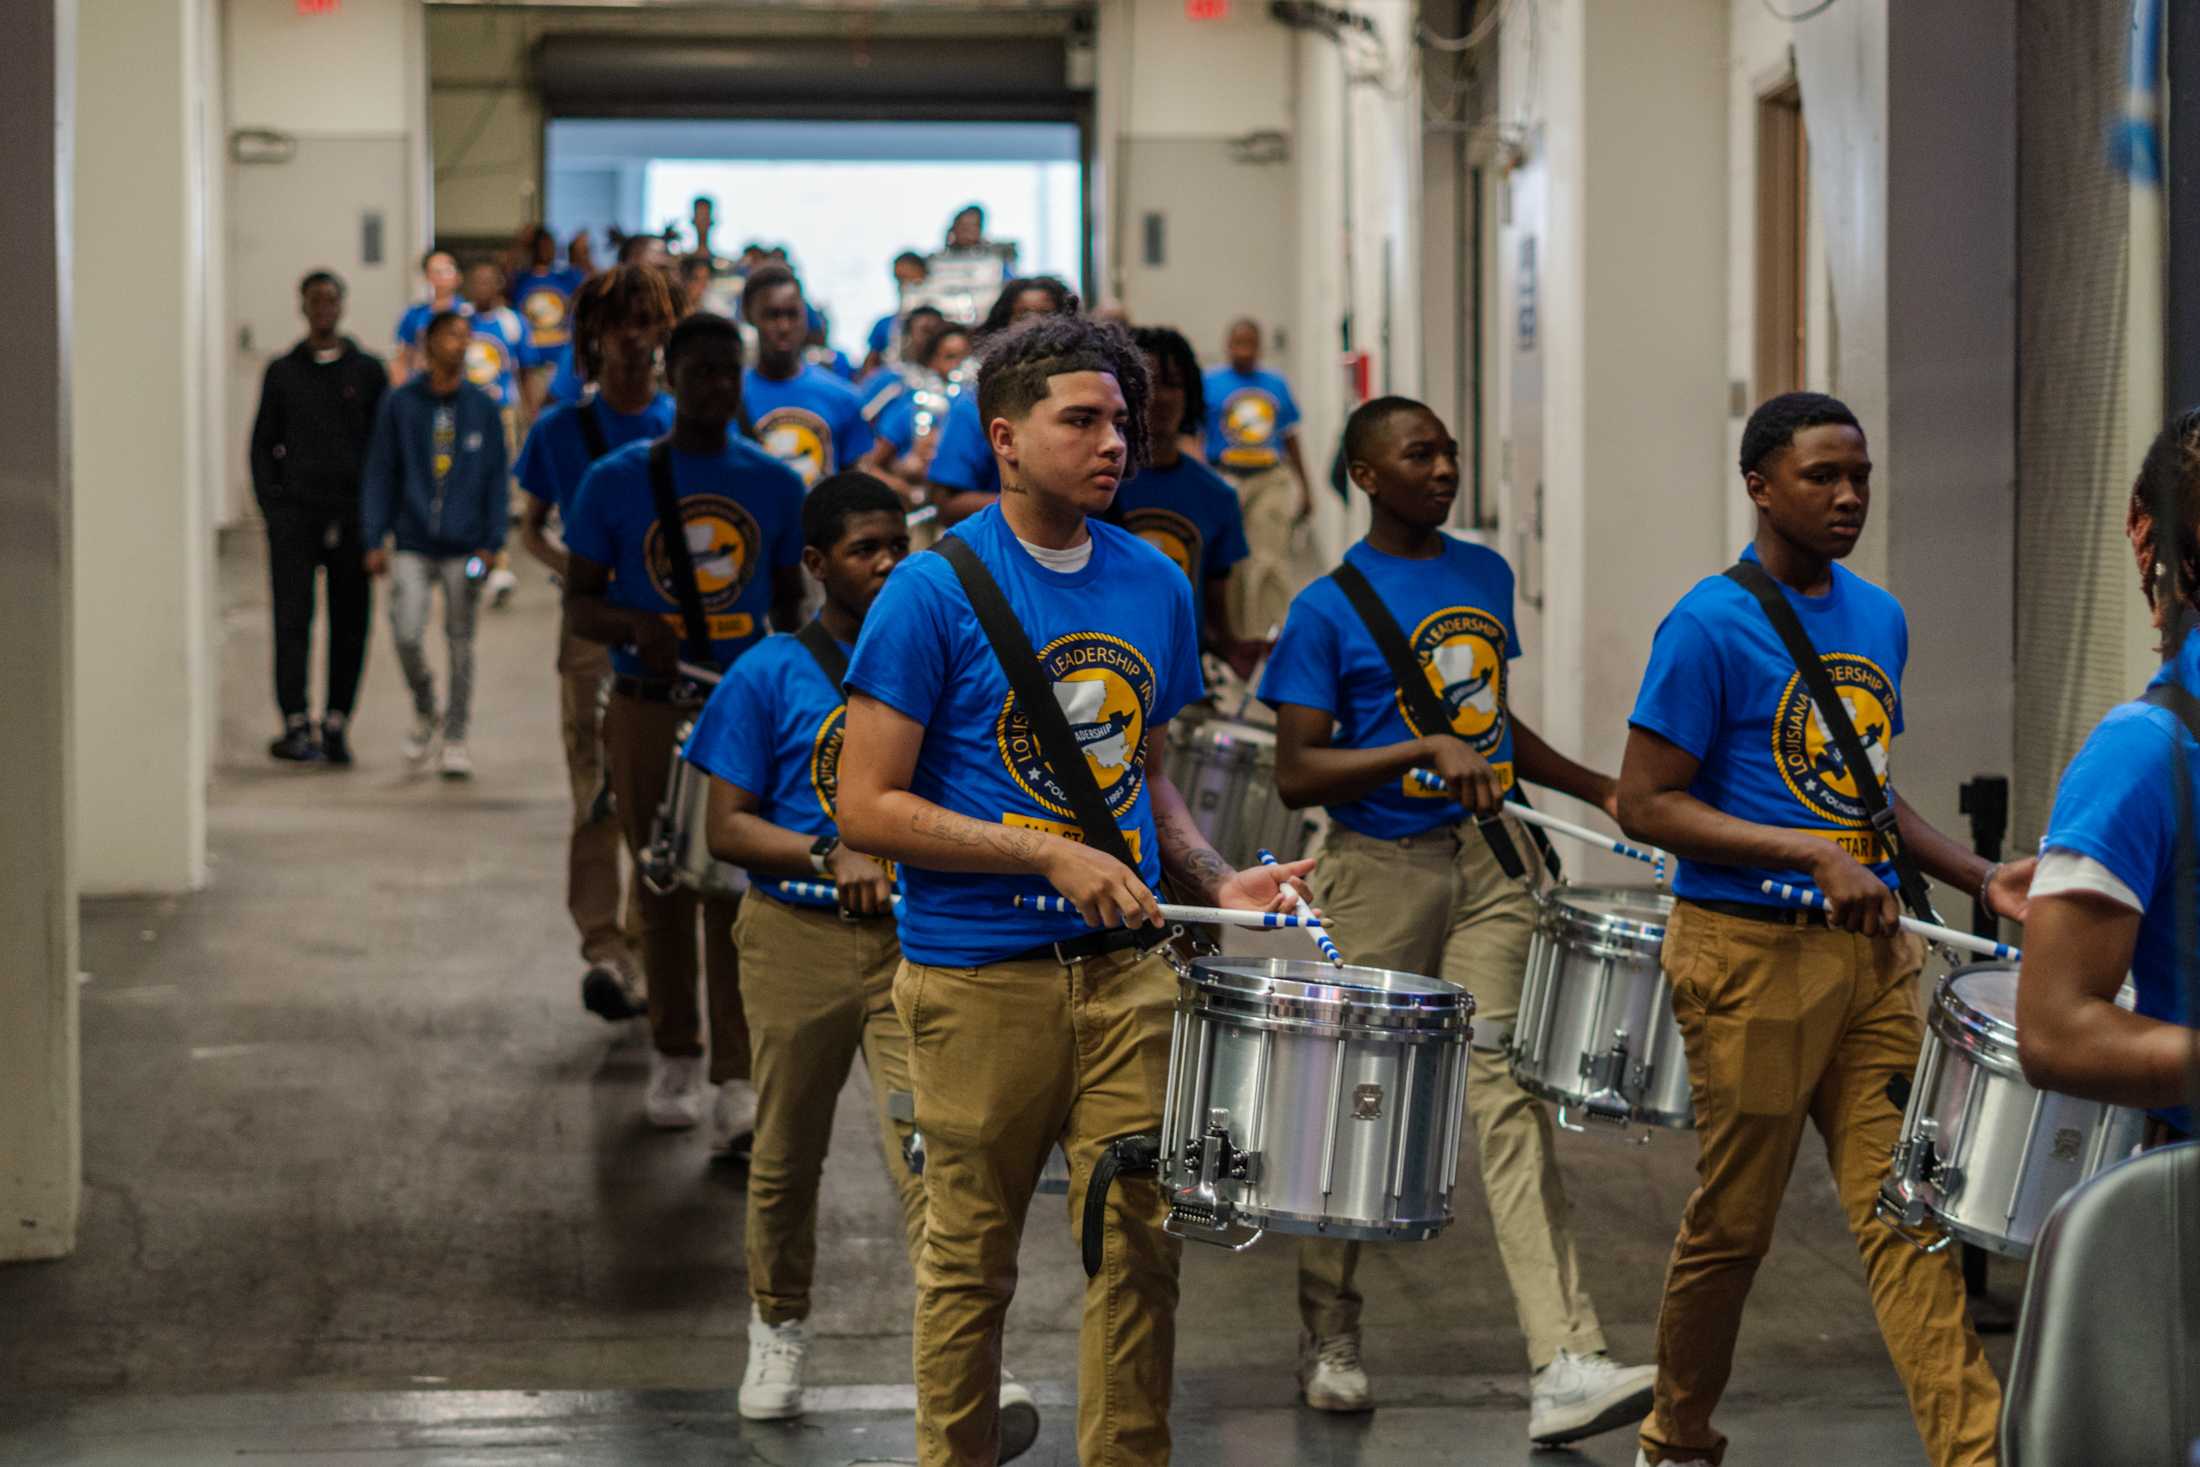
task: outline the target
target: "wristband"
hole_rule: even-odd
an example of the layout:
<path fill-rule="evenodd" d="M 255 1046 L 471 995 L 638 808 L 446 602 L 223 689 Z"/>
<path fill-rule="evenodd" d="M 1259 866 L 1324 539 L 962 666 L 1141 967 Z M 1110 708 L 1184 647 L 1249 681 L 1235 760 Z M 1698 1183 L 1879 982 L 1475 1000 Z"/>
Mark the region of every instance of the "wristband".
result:
<path fill-rule="evenodd" d="M 2003 867 L 2004 863 L 1996 861 L 1990 864 L 1979 885 L 1977 896 L 1978 902 L 1987 915 L 1997 920 L 2002 920 L 2001 915 L 1993 907 L 1988 893 L 1994 879 Z"/>

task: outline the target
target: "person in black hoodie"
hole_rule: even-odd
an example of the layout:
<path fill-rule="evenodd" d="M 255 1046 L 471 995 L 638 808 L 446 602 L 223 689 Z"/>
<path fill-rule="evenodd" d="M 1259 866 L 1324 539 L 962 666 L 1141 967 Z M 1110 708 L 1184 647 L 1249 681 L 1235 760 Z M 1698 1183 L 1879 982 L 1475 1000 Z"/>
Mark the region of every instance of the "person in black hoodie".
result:
<path fill-rule="evenodd" d="M 254 490 L 268 536 L 274 632 L 274 684 L 285 730 L 268 751 L 278 761 L 351 763 L 346 732 L 362 670 L 371 616 L 371 590 L 359 536 L 359 487 L 370 432 L 388 380 L 384 363 L 338 332 L 346 296 L 342 281 L 329 271 L 314 271 L 300 282 L 301 309 L 309 329 L 303 341 L 267 367 L 251 440 L 250 461 Z M 329 632 L 327 689 L 319 737 L 309 717 L 307 668 L 315 606 L 316 569 L 326 570 Z"/>

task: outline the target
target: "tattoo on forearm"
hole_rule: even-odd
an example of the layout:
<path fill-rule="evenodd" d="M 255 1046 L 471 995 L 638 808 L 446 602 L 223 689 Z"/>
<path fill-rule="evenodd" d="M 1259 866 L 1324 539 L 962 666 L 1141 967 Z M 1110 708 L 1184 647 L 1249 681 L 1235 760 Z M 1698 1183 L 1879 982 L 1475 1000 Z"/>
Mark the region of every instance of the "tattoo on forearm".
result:
<path fill-rule="evenodd" d="M 916 834 L 972 849 L 987 849 L 1015 861 L 1028 863 L 1036 860 L 1042 845 L 1041 833 L 986 822 L 930 806 L 923 806 L 911 816 L 911 829 Z"/>
<path fill-rule="evenodd" d="M 1210 845 L 1186 813 L 1179 808 L 1158 823 L 1162 864 L 1202 892 L 1211 893 L 1235 874 L 1233 869 Z"/>

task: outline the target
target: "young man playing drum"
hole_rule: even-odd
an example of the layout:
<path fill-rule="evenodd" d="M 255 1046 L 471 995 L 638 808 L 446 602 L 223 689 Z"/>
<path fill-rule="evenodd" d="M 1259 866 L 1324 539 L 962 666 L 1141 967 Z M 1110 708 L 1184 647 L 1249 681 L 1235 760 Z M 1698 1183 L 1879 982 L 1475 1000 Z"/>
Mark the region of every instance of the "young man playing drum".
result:
<path fill-rule="evenodd" d="M 2200 731 L 2185 720 L 2200 696 L 2200 638 L 2193 635 L 2200 597 L 2200 408 L 2169 422 L 2144 459 L 2130 502 L 2126 527 L 2139 565 L 2141 588 L 2165 641 L 2166 661 L 2141 701 L 2120 705 L 2098 726 L 2063 776 L 2032 885 L 2018 995 L 2018 1043 L 2025 1074 L 2038 1087 L 2151 1111 L 2149 1140 L 2157 1144 L 2191 1138 L 2196 1016 L 2180 970 L 2180 920 L 2193 921 L 2200 891 L 2177 873 L 2180 842 L 2200 839 Z M 2138 995 L 2134 1012 L 2115 1003 L 2127 972 Z"/>
<path fill-rule="evenodd" d="M 1700 581 L 1659 626 L 1632 722 L 1619 791 L 1623 828 L 1681 858 L 1662 957 L 1691 1070 L 1699 1146 L 1699 1185 L 1688 1201 L 1670 1263 L 1658 1328 L 1659 1377 L 1639 1461 L 1717 1464 L 1726 1444 L 1710 1420 L 1728 1381 L 1743 1308 L 1808 1124 L 1821 1132 L 1883 1334 L 1935 1467 L 1984 1467 L 1994 1461 L 2000 1391 L 1967 1316 L 1962 1272 L 1953 1253 L 1926 1254 L 1873 1213 L 1903 1115 L 1887 1086 L 1912 1074 L 1923 1038 L 1915 987 L 1923 952 L 1898 926 L 1897 869 L 1866 813 L 1872 797 L 1847 762 L 1764 605 L 1736 577 Z M 1909 637 L 1902 609 L 1891 595 L 1841 568 L 1866 523 L 1872 469 L 1863 433 L 1847 407 L 1827 396 L 1793 393 L 1766 401 L 1749 419 L 1739 460 L 1758 526 L 1743 561 L 1759 566 L 1799 618 L 1880 781 L 1902 720 L 1899 688 Z M 1983 899 L 1995 914 L 2022 921 L 2032 861 L 1995 868 L 1924 822 L 1889 789 L 1900 841 L 1924 872 Z M 1776 906 L 1759 885 L 1764 880 L 1816 888 L 1825 910 Z"/>
<path fill-rule="evenodd" d="M 1047 1152 L 1059 1140 L 1070 1158 L 1072 1219 L 1111 1141 L 1159 1129 L 1177 978 L 1153 946 L 1161 930 L 1155 890 L 1165 873 L 1186 901 L 1251 910 L 1286 911 L 1310 862 L 1235 872 L 1206 844 L 1162 770 L 1161 730 L 1202 691 L 1190 588 L 1182 572 L 1140 538 L 1099 519 L 1145 454 L 1148 383 L 1140 354 L 1119 325 L 1049 314 L 993 340 L 976 391 L 1002 485 L 1001 498 L 892 574 L 865 623 L 853 660 L 839 810 L 846 841 L 901 865 L 905 888 L 895 1006 L 910 1030 L 916 1125 L 926 1140 L 926 1239 L 918 1270 L 914 1344 L 920 1460 L 928 1467 L 967 1467 L 996 1460 L 1002 1326 L 1014 1289 L 1021 1228 Z M 1163 1232 L 1164 1203 L 1153 1179 L 1123 1177 L 1111 1192 L 1102 1268 L 1086 1287 L 1080 1354 L 1079 1458 L 1088 1467 L 1167 1463 L 1179 1244 Z M 1033 719 L 979 620 L 972 593 L 1022 627 L 1060 715 Z M 1016 900 L 1057 893 L 1078 912 L 1052 916 Z M 1045 752 L 1046 727 L 1073 741 L 1058 763 Z M 1074 823 L 1078 802 L 1110 820 L 1113 830 Z"/>
<path fill-rule="evenodd" d="M 1545 1444 L 1572 1441 L 1634 1420 L 1648 1399 L 1653 1371 L 1612 1362 L 1579 1269 L 1546 1108 L 1517 1085 L 1500 1050 L 1517 1010 L 1537 908 L 1526 887 L 1509 876 L 1494 841 L 1519 860 L 1511 822 L 1478 826 L 1463 815 L 1494 816 L 1516 779 L 1531 780 L 1612 812 L 1614 781 L 1561 756 L 1513 716 L 1506 699 L 1507 663 L 1521 651 L 1513 627 L 1513 574 L 1500 555 L 1443 534 L 1459 485 L 1458 446 L 1435 414 L 1423 404 L 1393 396 L 1362 405 L 1347 422 L 1343 447 L 1353 482 L 1370 498 L 1370 529 L 1337 576 L 1318 579 L 1293 601 L 1258 694 L 1277 711 L 1278 787 L 1288 806 L 1326 805 L 1333 823 L 1316 888 L 1346 961 L 1442 977 L 1472 991 L 1477 1004 L 1466 1094 L 1499 1248 L 1532 1365 L 1530 1439 Z M 1301 1388 L 1311 1407 L 1334 1411 L 1368 1410 L 1373 1402 L 1359 1352 L 1358 1243 L 1306 1240 L 1300 1247 Z M 1449 716 L 1442 727 L 1423 727 L 1354 596 L 1371 589 Z M 1425 791 L 1411 776 L 1419 768 L 1443 775 L 1448 791 Z"/>

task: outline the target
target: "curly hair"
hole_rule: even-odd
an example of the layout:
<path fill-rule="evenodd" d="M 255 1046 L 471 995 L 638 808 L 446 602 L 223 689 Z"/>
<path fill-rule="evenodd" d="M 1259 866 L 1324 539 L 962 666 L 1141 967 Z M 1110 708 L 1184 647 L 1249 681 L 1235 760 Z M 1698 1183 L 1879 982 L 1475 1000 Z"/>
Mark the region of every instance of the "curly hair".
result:
<path fill-rule="evenodd" d="M 594 382 L 602 370 L 601 336 L 606 330 L 637 321 L 648 322 L 668 331 L 681 315 L 662 272 L 638 265 L 616 265 L 587 279 L 574 294 L 571 329 L 575 370 L 584 382 Z"/>
<path fill-rule="evenodd" d="M 1050 297 L 1049 314 L 1078 315 L 1081 311 L 1080 299 L 1063 280 L 1053 276 L 1015 277 L 1006 282 L 975 334 L 981 340 L 1003 331 L 1012 324 L 1015 302 L 1027 292 L 1038 291 Z"/>
<path fill-rule="evenodd" d="M 2126 531 L 2138 553 L 2141 590 L 2150 608 L 2159 612 L 2164 600 L 2200 609 L 2200 407 L 2186 409 L 2163 426 L 2144 457 L 2127 506 Z M 2165 523 L 2175 527 L 2166 538 L 2160 530 Z M 2174 626 L 2174 619 L 2165 619 L 2165 626 Z"/>
<path fill-rule="evenodd" d="M 1203 374 L 1196 353 L 1186 338 L 1174 328 L 1146 326 L 1132 328 L 1132 338 L 1142 353 L 1155 359 L 1163 377 L 1172 378 L 1185 394 L 1184 414 L 1175 431 L 1178 435 L 1203 431 L 1207 415 Z"/>
<path fill-rule="evenodd" d="M 1124 326 L 1076 315 L 1052 314 L 1030 317 L 989 340 L 984 347 L 977 387 L 980 422 L 987 423 L 998 417 L 1022 418 L 1049 395 L 1052 377 L 1090 371 L 1114 376 L 1126 403 L 1127 476 L 1147 467 L 1150 458 L 1146 415 L 1151 388 L 1142 353 Z"/>
<path fill-rule="evenodd" d="M 1808 392 L 1790 392 L 1767 399 L 1750 414 L 1740 442 L 1739 467 L 1744 475 L 1759 471 L 1768 458 L 1791 445 L 1797 434 L 1810 428 L 1831 425 L 1844 426 L 1863 431 L 1851 410 L 1841 401 L 1828 395 Z"/>

